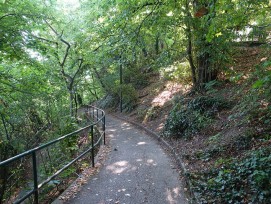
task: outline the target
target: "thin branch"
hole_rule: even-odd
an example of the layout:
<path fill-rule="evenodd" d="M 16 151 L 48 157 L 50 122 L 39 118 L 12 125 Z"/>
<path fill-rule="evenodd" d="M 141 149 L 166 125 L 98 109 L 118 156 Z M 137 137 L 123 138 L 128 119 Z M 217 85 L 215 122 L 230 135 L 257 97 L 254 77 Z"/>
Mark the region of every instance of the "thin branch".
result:
<path fill-rule="evenodd" d="M 31 36 L 39 40 L 43 41 L 54 44 L 58 45 L 59 44 L 55 41 L 50 40 L 42 37 L 37 36 L 33 34 L 31 34 Z"/>
<path fill-rule="evenodd" d="M 143 25 L 147 18 L 151 16 L 153 14 L 155 10 L 158 5 L 159 4 L 155 5 L 155 6 L 149 14 L 147 14 L 141 22 L 139 26 L 138 26 L 136 30 L 137 32 L 136 31 L 136 36 L 138 36 Z"/>
<path fill-rule="evenodd" d="M 72 76 L 72 80 L 73 82 L 76 76 L 81 70 L 81 69 L 83 66 L 82 67 L 83 61 L 83 59 L 79 59 L 80 62 L 78 68 L 75 73 L 73 77 Z"/>
<path fill-rule="evenodd" d="M 104 45 L 100 45 L 91 52 L 94 52 L 99 51 L 97 50 L 103 46 Z"/>
<path fill-rule="evenodd" d="M 67 83 L 68 89 L 70 89 L 70 85 L 72 80 L 72 77 L 69 75 L 65 73 L 64 68 L 61 68 L 60 72 L 65 79 L 66 83 Z"/>
<path fill-rule="evenodd" d="M 144 23 L 147 19 L 148 18 L 153 14 L 155 10 L 160 4 L 160 2 L 157 3 L 153 5 L 155 5 L 151 12 L 145 16 L 143 20 L 141 21 L 139 25 L 136 29 L 135 34 L 136 32 L 135 39 L 136 37 L 136 42 L 134 46 L 134 48 L 135 48 L 139 41 L 139 35 L 142 27 Z"/>
<path fill-rule="evenodd" d="M 153 2 L 147 2 L 142 5 L 137 7 L 137 8 L 132 11 L 132 13 L 135 13 L 140 10 L 144 8 L 144 7 L 151 6 L 163 5 L 163 3 L 159 1 L 155 2 L 157 3 Z"/>
<path fill-rule="evenodd" d="M 45 20 L 46 23 L 55 34 L 56 36 L 60 38 L 60 41 L 64 43 L 65 45 L 66 43 L 66 49 L 62 62 L 60 60 L 59 56 L 56 58 L 58 58 L 61 69 L 61 72 L 64 77 L 69 80 L 73 80 L 72 79 L 69 75 L 65 73 L 64 66 L 68 56 L 70 48 L 71 48 L 71 46 L 67 41 L 62 38 L 63 34 L 63 30 L 61 33 L 61 35 L 59 35 L 57 31 L 52 27 L 52 25 Z M 56 53 L 57 55 L 59 54 L 57 53 Z"/>
<path fill-rule="evenodd" d="M 10 141 L 11 138 L 8 132 L 7 125 L 6 127 L 6 122 L 4 117 L 2 113 L 1 116 L 1 117 L 5 132 L 7 140 Z"/>
<path fill-rule="evenodd" d="M 11 16 L 16 16 L 18 14 L 7 14 L 5 15 L 0 17 L 0 21 L 5 18 Z"/>
<path fill-rule="evenodd" d="M 58 36 L 58 34 L 56 30 L 51 26 L 51 23 L 50 25 L 46 19 L 45 22 L 55 34 L 56 35 Z"/>
<path fill-rule="evenodd" d="M 67 45 L 64 57 L 62 63 L 60 64 L 63 69 L 64 66 L 69 53 L 70 47 L 71 47 L 69 43 L 63 39 L 62 40 L 62 36 L 60 40 Z"/>

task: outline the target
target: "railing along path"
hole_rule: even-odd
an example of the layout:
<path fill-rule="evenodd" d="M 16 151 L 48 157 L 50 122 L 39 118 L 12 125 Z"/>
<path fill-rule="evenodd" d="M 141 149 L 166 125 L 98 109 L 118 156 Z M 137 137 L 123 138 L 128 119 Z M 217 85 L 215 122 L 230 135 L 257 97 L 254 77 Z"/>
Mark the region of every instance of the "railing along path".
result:
<path fill-rule="evenodd" d="M 94 157 L 95 155 L 94 148 L 101 143 L 102 139 L 105 145 L 105 112 L 97 107 L 91 106 L 87 106 L 85 109 L 85 115 L 87 120 L 90 124 L 82 128 L 68 134 L 62 136 L 47 143 L 34 148 L 8 159 L 0 162 L 0 172 L 4 172 L 7 173 L 7 169 L 10 165 L 14 169 L 14 163 L 22 161 L 21 163 L 25 162 L 27 157 L 31 157 L 32 163 L 32 172 L 30 173 L 32 176 L 31 182 L 33 182 L 31 189 L 27 191 L 24 195 L 16 195 L 16 198 L 8 201 L 6 200 L 0 200 L 0 202 L 9 203 L 20 203 L 24 201 L 33 195 L 34 199 L 33 200 L 35 204 L 39 204 L 39 193 L 40 189 L 62 173 L 63 171 L 67 169 L 73 164 L 85 156 L 90 152 L 92 165 L 94 168 Z M 65 164 L 60 168 L 56 170 L 51 165 L 51 169 L 54 169 L 54 173 L 45 179 L 41 180 L 38 174 L 38 167 L 40 162 L 38 162 L 37 157 L 38 151 L 43 158 L 45 153 L 48 149 L 47 148 L 53 145 L 64 141 L 73 137 L 78 136 L 79 133 L 84 134 L 91 135 L 91 141 L 88 145 L 86 149 L 74 158 L 72 158 L 69 162 Z M 95 135 L 99 137 L 94 142 Z M 48 151 L 48 157 L 51 159 Z M 11 185 L 10 189 L 13 189 L 13 186 Z M 59 152 L 59 148 L 61 146 L 57 146 Z M 12 178 L 12 175 L 8 176 Z M 11 197 L 15 195 L 10 195 Z"/>

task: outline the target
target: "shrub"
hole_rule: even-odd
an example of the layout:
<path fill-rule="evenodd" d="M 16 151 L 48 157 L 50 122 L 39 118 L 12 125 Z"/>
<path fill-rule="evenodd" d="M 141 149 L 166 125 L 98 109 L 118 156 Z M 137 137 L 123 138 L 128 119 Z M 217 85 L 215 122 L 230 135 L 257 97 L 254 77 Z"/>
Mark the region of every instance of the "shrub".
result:
<path fill-rule="evenodd" d="M 191 100 L 188 104 L 188 108 L 192 110 L 199 111 L 200 113 L 204 113 L 208 115 L 212 115 L 221 110 L 222 109 L 227 108 L 230 106 L 229 102 L 228 102 L 221 98 L 216 97 L 202 96 Z"/>
<path fill-rule="evenodd" d="M 130 111 L 134 109 L 137 104 L 138 100 L 138 97 L 137 92 L 133 86 L 131 85 L 133 84 L 126 84 L 122 86 L 123 103 L 123 109 L 127 111 Z"/>
<path fill-rule="evenodd" d="M 166 121 L 164 128 L 164 136 L 173 136 L 178 137 L 189 136 L 196 133 L 210 123 L 216 112 L 221 109 L 229 107 L 229 103 L 219 98 L 210 97 L 204 96 L 199 97 L 189 101 L 187 105 L 179 105 L 184 101 L 179 102 L 171 111 L 169 116 Z"/>

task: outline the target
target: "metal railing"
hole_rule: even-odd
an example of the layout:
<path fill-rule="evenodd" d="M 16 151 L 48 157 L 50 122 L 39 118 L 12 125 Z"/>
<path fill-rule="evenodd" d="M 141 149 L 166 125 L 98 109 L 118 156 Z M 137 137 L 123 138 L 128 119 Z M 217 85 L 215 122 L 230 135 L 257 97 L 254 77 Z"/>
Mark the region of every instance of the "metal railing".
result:
<path fill-rule="evenodd" d="M 85 115 L 87 120 L 90 124 L 82 128 L 68 134 L 62 136 L 45 144 L 39 146 L 24 152 L 20 154 L 1 162 L 0 163 L 0 169 L 5 168 L 9 165 L 14 162 L 21 161 L 26 157 L 31 157 L 32 162 L 32 166 L 33 186 L 31 190 L 27 191 L 27 193 L 19 198 L 14 199 L 13 203 L 20 203 L 24 201 L 28 198 L 32 196 L 34 197 L 34 203 L 37 204 L 39 203 L 39 191 L 43 186 L 47 184 L 55 178 L 65 170 L 77 161 L 82 158 L 88 153 L 91 152 L 91 157 L 92 167 L 95 167 L 94 160 L 94 148 L 99 145 L 103 138 L 103 142 L 105 145 L 105 112 L 97 107 L 91 106 L 85 106 Z M 38 171 L 37 152 L 43 150 L 48 147 L 52 145 L 60 142 L 68 138 L 70 138 L 81 133 L 86 132 L 91 134 L 91 143 L 89 147 L 66 164 L 61 168 L 57 170 L 51 175 L 44 180 L 40 181 L 38 179 Z M 98 133 L 98 138 L 95 144 L 94 142 L 94 135 Z"/>

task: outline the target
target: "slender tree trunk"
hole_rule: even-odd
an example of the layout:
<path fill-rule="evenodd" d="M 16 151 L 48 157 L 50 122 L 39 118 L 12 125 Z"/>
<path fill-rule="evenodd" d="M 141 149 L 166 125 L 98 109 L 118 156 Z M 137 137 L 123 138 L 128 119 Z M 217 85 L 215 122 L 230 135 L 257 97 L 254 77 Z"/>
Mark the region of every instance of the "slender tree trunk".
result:
<path fill-rule="evenodd" d="M 7 174 L 7 167 L 5 166 L 3 167 L 1 167 L 0 172 L 0 178 L 2 182 L 1 181 L 0 190 L 0 204 L 2 204 L 3 203 L 4 195 L 6 189 L 7 177 L 8 177 Z"/>
<path fill-rule="evenodd" d="M 188 44 L 187 53 L 190 66 L 191 70 L 192 77 L 192 81 L 195 87 L 196 85 L 197 87 L 196 69 L 196 68 L 193 61 L 192 48 L 192 42 L 191 29 L 189 25 L 188 30 Z"/>
<path fill-rule="evenodd" d="M 198 64 L 198 85 L 202 86 L 201 85 L 203 84 L 216 79 L 217 77 L 217 69 L 214 68 L 210 62 L 211 57 L 209 53 L 204 50 L 210 50 L 210 46 L 212 46 L 209 42 L 208 44 L 204 44 L 204 45 L 201 49 L 203 53 L 197 58 Z"/>
<path fill-rule="evenodd" d="M 159 33 L 156 37 L 155 46 L 155 50 L 157 56 L 159 53 Z"/>
<path fill-rule="evenodd" d="M 191 21 L 192 17 L 190 11 L 189 3 L 188 0 L 187 0 L 185 6 L 186 6 L 185 10 L 186 9 L 188 19 L 186 24 L 187 26 L 187 30 L 186 30 L 188 41 L 188 45 L 187 50 L 188 60 L 190 65 L 192 77 L 192 81 L 194 86 L 197 86 L 196 69 L 196 68 L 193 61 L 192 46 L 192 34 Z"/>
<path fill-rule="evenodd" d="M 75 109 L 75 118 L 77 118 L 78 108 L 77 94 L 76 92 L 74 95 Z"/>
<path fill-rule="evenodd" d="M 4 203 L 3 201 L 5 193 L 7 186 L 8 179 L 9 175 L 8 168 L 7 166 L 4 166 L 0 168 L 0 179 L 1 183 L 0 188 L 0 204 Z M 12 155 L 11 150 L 12 152 L 12 146 L 7 143 L 3 143 L 2 151 L 1 152 L 0 157 L 0 161 L 3 161 L 10 157 Z"/>
<path fill-rule="evenodd" d="M 104 83 L 103 82 L 103 81 L 99 73 L 95 67 L 93 67 L 94 72 L 101 85 L 103 89 L 107 92 L 108 90 Z"/>
<path fill-rule="evenodd" d="M 6 136 L 7 140 L 10 140 L 11 139 L 7 129 L 5 120 L 3 114 L 1 114 L 1 117 L 5 131 Z"/>
<path fill-rule="evenodd" d="M 208 32 L 212 18 L 214 18 L 215 14 L 215 8 L 216 0 L 212 2 L 214 9 L 212 10 L 209 9 L 208 11 L 205 15 L 210 12 L 212 12 L 213 16 L 208 16 L 208 20 L 205 24 L 205 27 L 201 28 L 195 28 L 195 37 L 199 42 L 200 40 L 200 44 L 198 48 L 198 53 L 199 53 L 196 60 L 197 60 L 198 67 L 197 72 L 197 82 L 199 86 L 202 86 L 203 84 L 216 79 L 217 77 L 217 70 L 213 65 L 211 62 L 212 56 L 215 53 L 211 53 L 211 47 L 215 45 L 206 42 L 206 35 Z M 210 4 L 211 3 L 207 1 L 203 1 L 200 5 L 196 5 L 196 7 L 200 8 L 200 6 L 205 6 Z M 198 17 L 201 18 L 202 16 Z"/>
<path fill-rule="evenodd" d="M 73 113 L 73 98 L 74 98 L 73 94 L 73 90 L 69 90 L 70 98 L 69 96 L 70 102 L 70 116 L 73 117 L 74 116 Z"/>

